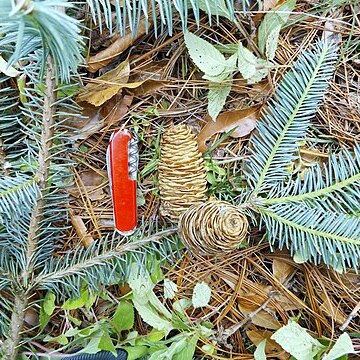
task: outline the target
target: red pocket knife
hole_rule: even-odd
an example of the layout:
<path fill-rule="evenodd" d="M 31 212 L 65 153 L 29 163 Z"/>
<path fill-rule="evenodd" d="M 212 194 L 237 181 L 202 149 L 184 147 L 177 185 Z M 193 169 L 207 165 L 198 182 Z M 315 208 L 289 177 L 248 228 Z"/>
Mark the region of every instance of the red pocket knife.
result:
<path fill-rule="evenodd" d="M 136 184 L 138 165 L 138 149 L 136 136 L 128 130 L 116 130 L 111 136 L 107 152 L 107 166 L 113 206 L 114 224 L 117 231 L 124 235 L 130 235 L 135 231 L 137 222 Z"/>

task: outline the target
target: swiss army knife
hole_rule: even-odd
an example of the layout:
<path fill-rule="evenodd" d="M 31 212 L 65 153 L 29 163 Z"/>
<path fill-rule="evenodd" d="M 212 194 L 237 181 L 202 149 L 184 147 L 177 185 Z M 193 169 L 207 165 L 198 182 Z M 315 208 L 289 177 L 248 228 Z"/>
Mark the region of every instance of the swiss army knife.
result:
<path fill-rule="evenodd" d="M 137 205 L 136 198 L 138 162 L 139 161 L 137 141 L 137 137 L 130 131 L 126 129 L 121 129 L 114 132 L 111 136 L 107 152 L 107 166 L 113 206 L 114 225 L 117 231 L 123 235 L 130 235 L 135 231 L 137 223 Z"/>

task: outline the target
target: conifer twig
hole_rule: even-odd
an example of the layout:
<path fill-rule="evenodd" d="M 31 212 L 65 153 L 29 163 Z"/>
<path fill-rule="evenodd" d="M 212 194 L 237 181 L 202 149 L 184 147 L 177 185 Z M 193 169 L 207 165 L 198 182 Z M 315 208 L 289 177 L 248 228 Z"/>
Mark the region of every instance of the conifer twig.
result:
<path fill-rule="evenodd" d="M 22 274 L 22 280 L 24 287 L 19 289 L 15 296 L 13 313 L 12 313 L 9 332 L 9 336 L 3 345 L 4 355 L 3 360 L 15 360 L 18 353 L 18 347 L 20 340 L 20 334 L 22 330 L 24 321 L 24 314 L 28 303 L 26 289 L 33 274 L 34 258 L 38 243 L 41 220 L 42 222 L 45 203 L 44 199 L 48 190 L 48 183 L 51 151 L 54 128 L 54 116 L 55 108 L 53 105 L 56 99 L 55 92 L 54 67 L 51 57 L 48 57 L 45 84 L 44 105 L 42 120 L 42 126 L 38 159 L 38 167 L 35 176 L 36 181 L 38 184 L 40 192 L 33 210 L 30 222 L 26 253 L 26 266 Z"/>

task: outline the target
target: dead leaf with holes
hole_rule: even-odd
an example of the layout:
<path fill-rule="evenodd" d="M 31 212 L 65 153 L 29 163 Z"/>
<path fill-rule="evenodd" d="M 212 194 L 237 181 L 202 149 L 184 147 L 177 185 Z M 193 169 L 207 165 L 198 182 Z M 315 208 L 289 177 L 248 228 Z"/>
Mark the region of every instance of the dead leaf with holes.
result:
<path fill-rule="evenodd" d="M 266 354 L 272 358 L 276 358 L 280 360 L 287 360 L 290 358 L 290 354 L 289 354 L 283 350 L 281 346 L 275 341 L 271 339 L 273 332 L 266 330 L 261 330 L 258 329 L 254 330 L 250 330 L 246 331 L 246 334 L 254 345 L 257 346 L 261 343 L 260 342 L 266 339 L 266 343 L 265 350 Z"/>
<path fill-rule="evenodd" d="M 206 118 L 207 122 L 200 132 L 197 138 L 199 149 L 202 153 L 206 152 L 208 148 L 206 144 L 207 140 L 211 138 L 215 134 L 220 133 L 227 132 L 235 128 L 237 129 L 230 136 L 238 138 L 243 137 L 251 133 L 256 125 L 256 120 L 259 114 L 260 106 L 255 106 L 244 109 L 229 111 L 221 113 L 217 118 L 215 123 L 208 115 Z"/>
<path fill-rule="evenodd" d="M 130 74 L 130 65 L 128 60 L 126 60 L 115 68 L 107 72 L 101 76 L 95 79 L 93 79 L 82 89 L 80 93 L 77 97 L 77 102 L 87 102 L 97 107 L 101 106 L 103 104 L 117 94 L 121 89 L 126 88 L 135 88 L 140 86 L 143 82 L 128 83 L 129 78 Z"/>

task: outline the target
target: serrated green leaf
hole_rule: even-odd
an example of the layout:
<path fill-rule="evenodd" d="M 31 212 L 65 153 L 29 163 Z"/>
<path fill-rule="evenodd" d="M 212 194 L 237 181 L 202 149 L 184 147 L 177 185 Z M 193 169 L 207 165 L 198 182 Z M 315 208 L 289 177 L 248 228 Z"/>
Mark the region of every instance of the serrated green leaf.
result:
<path fill-rule="evenodd" d="M 56 298 L 55 295 L 48 291 L 45 296 L 44 300 L 41 304 L 40 310 L 39 321 L 40 329 L 43 330 L 49 322 L 52 314 L 55 309 L 55 302 Z"/>
<path fill-rule="evenodd" d="M 204 72 L 208 76 L 216 76 L 223 73 L 227 71 L 227 65 L 225 57 L 213 45 L 190 32 L 186 32 L 184 35 L 185 43 L 189 52 L 190 56 L 192 60 L 200 70 Z"/>
<path fill-rule="evenodd" d="M 239 54 L 235 53 L 226 60 L 226 65 L 225 63 L 226 70 L 218 75 L 214 76 L 212 76 L 205 74 L 203 78 L 212 82 L 219 83 L 220 83 L 226 80 L 231 79 L 234 73 L 237 69 L 237 65 L 238 55 Z"/>
<path fill-rule="evenodd" d="M 212 83 L 209 85 L 208 100 L 208 112 L 213 121 L 216 121 L 216 119 L 219 114 L 223 108 L 226 102 L 226 100 L 231 91 L 232 81 L 231 83 L 225 84 L 220 84 Z"/>
<path fill-rule="evenodd" d="M 152 282 L 148 273 L 143 271 L 140 273 L 138 267 L 135 263 L 131 265 L 131 270 L 128 282 L 133 292 L 133 303 L 141 318 L 147 323 L 158 330 L 163 331 L 167 334 L 173 329 L 173 327 L 170 320 L 172 315 L 158 299 L 153 291 L 154 284 Z"/>
<path fill-rule="evenodd" d="M 192 303 L 194 307 L 194 308 L 203 307 L 207 306 L 209 304 L 211 297 L 211 288 L 204 282 L 200 282 L 202 283 L 198 283 L 195 285 L 192 297 Z"/>
<path fill-rule="evenodd" d="M 151 342 L 158 342 L 164 338 L 165 337 L 165 333 L 163 331 L 155 330 L 157 329 L 152 329 L 150 333 L 146 335 L 146 339 Z"/>
<path fill-rule="evenodd" d="M 97 333 L 93 334 L 89 342 L 81 351 L 81 353 L 88 354 L 95 354 L 101 350 L 99 346 L 99 344 L 101 340 L 102 333 L 99 331 Z"/>
<path fill-rule="evenodd" d="M 166 279 L 164 281 L 164 298 L 167 299 L 172 299 L 174 298 L 175 294 L 178 290 L 177 286 L 173 281 Z"/>
<path fill-rule="evenodd" d="M 336 342 L 328 354 L 326 354 L 323 358 L 323 360 L 335 360 L 345 355 L 350 354 L 355 352 L 350 336 L 346 333 L 343 333 L 337 340 Z"/>
<path fill-rule="evenodd" d="M 262 55 L 267 56 L 267 60 L 272 60 L 274 57 L 278 41 L 279 33 L 281 28 L 288 20 L 290 13 L 294 8 L 296 4 L 296 0 L 288 0 L 272 10 L 276 11 L 265 14 L 264 18 L 259 27 L 258 34 L 258 46 L 260 51 Z"/>
<path fill-rule="evenodd" d="M 265 60 L 258 58 L 249 50 L 242 45 L 242 43 L 239 43 L 238 52 L 238 69 L 241 74 L 246 81 L 250 84 L 258 82 L 264 78 L 268 74 L 269 68 L 268 64 Z"/>
<path fill-rule="evenodd" d="M 70 299 L 66 300 L 64 304 L 62 305 L 62 309 L 67 310 L 75 310 L 80 308 L 84 306 L 85 304 L 85 298 L 81 297 L 74 299 Z"/>
<path fill-rule="evenodd" d="M 293 356 L 298 360 L 307 360 L 311 359 L 321 351 L 325 348 L 321 343 L 309 335 L 306 330 L 299 325 L 293 321 L 289 321 L 288 325 L 284 326 L 275 332 L 271 337 L 271 339 L 276 341 L 282 348 Z"/>
<path fill-rule="evenodd" d="M 254 360 L 266 360 L 266 355 L 265 351 L 266 343 L 266 339 L 265 339 L 261 341 L 257 347 L 254 353 Z"/>
<path fill-rule="evenodd" d="M 112 318 L 112 323 L 114 327 L 117 332 L 120 332 L 124 330 L 130 330 L 134 325 L 134 308 L 132 304 L 130 302 L 126 301 L 120 301 L 115 312 L 115 313 Z"/>
<path fill-rule="evenodd" d="M 134 301 L 134 305 L 140 316 L 141 316 L 142 320 L 154 328 L 160 331 L 162 331 L 167 335 L 173 328 L 173 326 L 171 322 L 165 318 L 160 314 L 149 304 L 144 304 L 140 303 L 135 300 Z"/>

